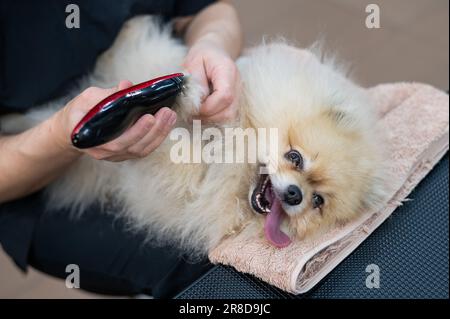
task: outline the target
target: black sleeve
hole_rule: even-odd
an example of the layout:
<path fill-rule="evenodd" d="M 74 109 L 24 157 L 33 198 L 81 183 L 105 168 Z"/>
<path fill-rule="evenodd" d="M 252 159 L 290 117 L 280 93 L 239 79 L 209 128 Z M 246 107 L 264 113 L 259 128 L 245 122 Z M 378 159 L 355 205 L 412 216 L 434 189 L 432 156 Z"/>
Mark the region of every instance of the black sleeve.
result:
<path fill-rule="evenodd" d="M 175 7 L 173 13 L 175 17 L 189 16 L 197 13 L 209 5 L 218 1 L 214 0 L 188 0 L 190 1 L 182 0 L 176 0 L 175 3 Z"/>

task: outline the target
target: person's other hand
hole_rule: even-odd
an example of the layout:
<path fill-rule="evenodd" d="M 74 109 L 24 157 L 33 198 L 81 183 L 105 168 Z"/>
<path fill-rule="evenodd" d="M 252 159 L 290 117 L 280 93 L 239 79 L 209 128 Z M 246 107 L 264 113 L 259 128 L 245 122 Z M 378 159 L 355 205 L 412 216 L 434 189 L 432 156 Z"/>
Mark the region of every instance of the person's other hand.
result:
<path fill-rule="evenodd" d="M 228 53 L 212 44 L 206 43 L 198 43 L 191 47 L 185 59 L 184 66 L 189 73 L 203 86 L 205 92 L 208 92 L 200 108 L 199 119 L 209 122 L 220 123 L 230 122 L 236 119 L 238 115 L 238 102 L 240 83 L 240 78 L 238 70 L 235 63 L 230 57 Z"/>
<path fill-rule="evenodd" d="M 175 123 L 177 118 L 176 113 L 166 107 L 161 109 L 153 116 L 149 114 L 143 115 L 135 124 L 125 131 L 122 135 L 110 142 L 93 148 L 82 150 L 77 150 L 85 153 L 96 159 L 118 162 L 130 159 L 141 158 L 147 156 L 161 144 L 169 133 Z M 53 133 L 57 138 L 57 142 L 63 147 L 75 149 L 71 144 L 70 136 L 72 131 L 76 125 L 92 107 L 106 97 L 118 91 L 132 86 L 132 83 L 128 81 L 121 81 L 116 88 L 104 89 L 92 87 L 85 90 L 66 105 L 62 110 L 55 114 L 53 121 Z"/>

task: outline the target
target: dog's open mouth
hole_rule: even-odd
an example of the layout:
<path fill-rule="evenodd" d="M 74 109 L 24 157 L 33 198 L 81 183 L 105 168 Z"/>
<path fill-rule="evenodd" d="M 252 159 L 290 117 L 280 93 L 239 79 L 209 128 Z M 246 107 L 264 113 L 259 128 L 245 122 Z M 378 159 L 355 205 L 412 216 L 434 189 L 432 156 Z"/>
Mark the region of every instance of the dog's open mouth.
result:
<path fill-rule="evenodd" d="M 280 248 L 287 247 L 291 242 L 290 238 L 281 230 L 281 225 L 284 219 L 287 215 L 283 209 L 280 201 L 272 187 L 269 175 L 265 174 L 261 174 L 258 183 L 253 192 L 251 198 L 251 203 L 253 208 L 257 213 L 266 214 L 264 229 L 265 236 L 268 241 L 275 246 Z"/>

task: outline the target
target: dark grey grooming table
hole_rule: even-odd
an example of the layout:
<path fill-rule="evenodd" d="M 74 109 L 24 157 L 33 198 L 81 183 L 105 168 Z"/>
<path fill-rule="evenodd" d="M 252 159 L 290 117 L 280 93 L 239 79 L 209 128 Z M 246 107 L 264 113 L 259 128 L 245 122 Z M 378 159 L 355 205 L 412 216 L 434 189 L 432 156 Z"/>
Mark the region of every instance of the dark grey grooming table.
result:
<path fill-rule="evenodd" d="M 176 297 L 181 299 L 190 298 L 337 298 L 449 298 L 449 183 L 448 179 L 449 159 L 448 153 L 440 162 L 409 196 L 410 200 L 400 207 L 359 247 L 312 290 L 304 295 L 296 296 L 286 293 L 263 282 L 252 276 L 240 273 L 229 267 L 216 266 Z M 365 270 L 368 264 L 377 264 L 380 269 L 380 288 L 368 289 L 365 284 L 367 274 Z"/>

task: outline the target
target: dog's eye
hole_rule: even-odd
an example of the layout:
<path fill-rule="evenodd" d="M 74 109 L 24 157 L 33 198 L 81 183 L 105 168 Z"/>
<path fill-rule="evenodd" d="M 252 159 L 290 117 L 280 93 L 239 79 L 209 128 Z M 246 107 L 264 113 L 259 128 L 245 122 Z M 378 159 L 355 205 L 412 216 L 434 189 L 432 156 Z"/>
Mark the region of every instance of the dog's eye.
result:
<path fill-rule="evenodd" d="M 314 195 L 313 193 L 312 202 L 313 208 L 320 208 L 324 203 L 324 198 L 320 195 L 315 193 Z"/>
<path fill-rule="evenodd" d="M 294 164 L 296 168 L 303 169 L 303 159 L 301 155 L 298 151 L 294 150 L 290 150 L 292 151 L 287 152 L 285 156 L 286 158 Z"/>

